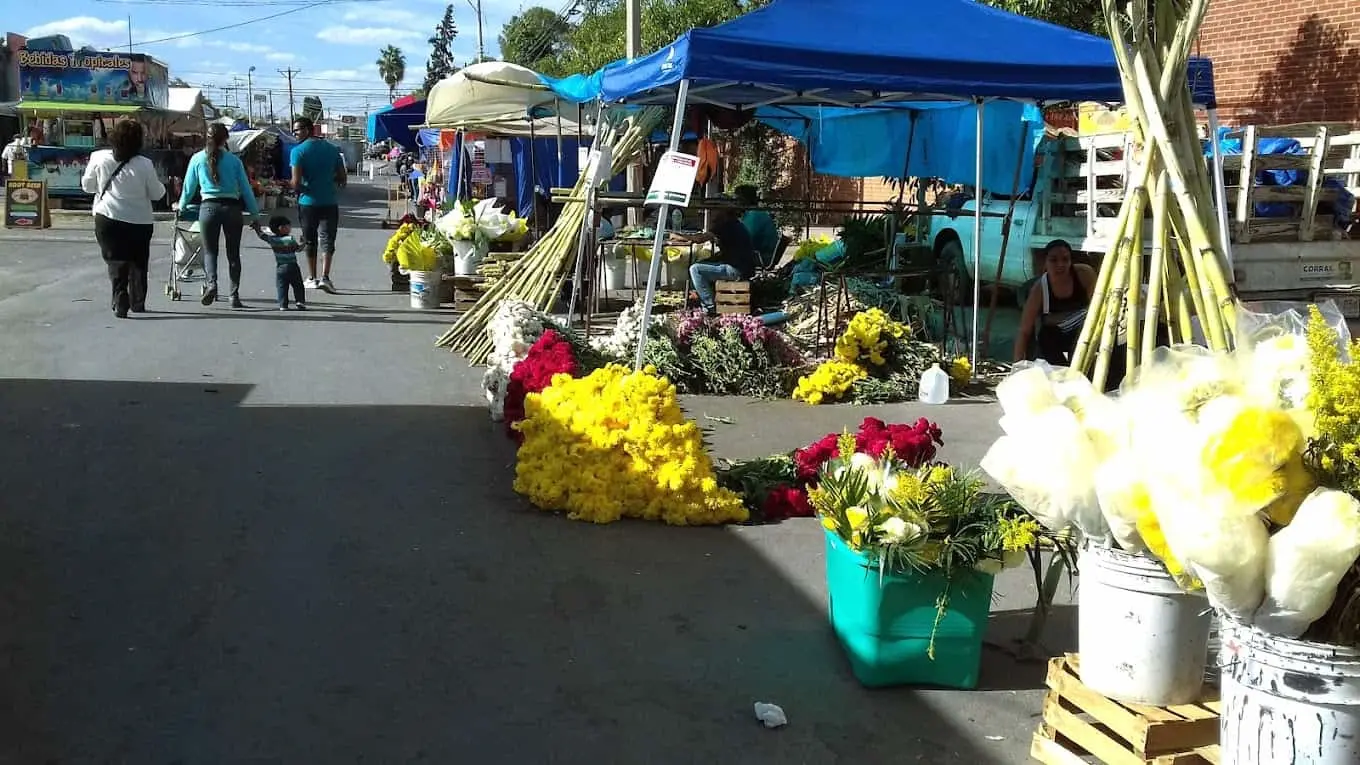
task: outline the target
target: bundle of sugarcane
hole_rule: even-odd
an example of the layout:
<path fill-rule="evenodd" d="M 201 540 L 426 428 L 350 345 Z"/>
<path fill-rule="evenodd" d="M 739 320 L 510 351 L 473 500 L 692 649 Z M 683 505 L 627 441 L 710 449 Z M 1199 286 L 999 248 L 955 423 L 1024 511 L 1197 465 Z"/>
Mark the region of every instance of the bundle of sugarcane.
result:
<path fill-rule="evenodd" d="M 487 328 L 499 304 L 506 299 L 526 301 L 542 311 L 549 311 L 559 295 L 563 282 L 571 272 L 585 215 L 584 167 L 571 195 L 553 227 L 519 259 L 511 263 L 503 275 L 494 282 L 470 310 L 462 316 L 437 342 L 437 347 L 448 347 L 463 355 L 473 364 L 483 364 L 493 348 Z M 649 138 L 661 123 L 666 111 L 658 106 L 639 109 L 598 129 L 596 141 L 611 145 L 612 175 L 621 172 L 643 151 Z"/>
<path fill-rule="evenodd" d="M 1236 306 L 1227 281 L 1209 176 L 1200 143 L 1187 77 L 1189 55 L 1207 10 L 1208 0 L 1131 0 L 1121 15 L 1115 0 L 1103 0 L 1103 8 L 1122 80 L 1127 110 L 1133 119 L 1135 140 L 1142 150 L 1118 215 L 1113 249 L 1105 256 L 1096 282 L 1093 299 L 1075 349 L 1072 368 L 1092 371 L 1092 381 L 1099 387 L 1104 385 L 1120 328 L 1126 331 L 1129 376 L 1154 353 L 1157 323 L 1166 320 L 1173 343 L 1191 342 L 1194 315 L 1210 348 L 1223 351 L 1232 348 Z M 1142 307 L 1145 212 L 1151 208 L 1151 249 L 1147 277 L 1147 304 Z M 1150 20 L 1147 5 L 1155 6 Z"/>

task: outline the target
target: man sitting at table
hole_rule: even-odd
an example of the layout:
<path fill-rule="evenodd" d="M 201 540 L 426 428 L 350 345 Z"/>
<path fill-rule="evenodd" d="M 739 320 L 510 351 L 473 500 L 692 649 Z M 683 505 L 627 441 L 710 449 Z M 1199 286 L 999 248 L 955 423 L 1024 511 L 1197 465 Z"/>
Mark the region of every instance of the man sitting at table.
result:
<path fill-rule="evenodd" d="M 693 263 L 690 267 L 690 276 L 702 306 L 709 315 L 716 315 L 714 284 L 718 281 L 741 281 L 750 279 L 757 267 L 756 256 L 750 235 L 740 218 L 737 208 L 723 207 L 712 211 L 709 229 L 706 233 L 689 235 L 677 233 L 675 237 L 697 243 L 716 241 L 718 250 L 706 261 Z"/>
<path fill-rule="evenodd" d="M 757 189 L 751 185 L 740 185 L 733 191 L 739 205 L 744 211 L 741 220 L 750 235 L 759 263 L 765 267 L 772 267 L 775 256 L 780 240 L 780 235 L 777 225 L 769 212 L 757 208 L 759 204 Z"/>

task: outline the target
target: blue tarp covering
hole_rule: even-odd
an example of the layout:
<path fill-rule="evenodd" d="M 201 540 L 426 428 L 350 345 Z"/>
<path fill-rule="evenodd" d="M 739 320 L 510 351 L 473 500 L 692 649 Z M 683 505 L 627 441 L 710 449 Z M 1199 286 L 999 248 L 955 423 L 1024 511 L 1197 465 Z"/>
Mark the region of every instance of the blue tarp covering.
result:
<path fill-rule="evenodd" d="M 667 94 L 654 92 L 688 78 L 693 87 L 703 87 L 705 99 L 737 106 L 766 103 L 779 94 L 752 84 L 802 92 L 797 103 L 863 103 L 879 99 L 882 93 L 904 93 L 916 99 L 971 96 L 1025 99 L 1120 102 L 1123 94 L 1111 43 L 1106 39 L 1010 13 L 968 0 L 776 0 L 768 6 L 712 28 L 690 30 L 664 49 L 629 63 L 613 63 L 598 72 L 603 100 L 645 102 L 647 93 L 663 101 Z M 1213 105 L 1212 76 L 1205 76 L 1208 61 L 1199 60 L 1192 76 L 1198 104 Z M 921 19 L 919 28 L 903 28 L 902 19 Z"/>
<path fill-rule="evenodd" d="M 385 133 L 380 137 L 381 126 L 378 120 L 379 116 L 393 109 L 392 105 L 384 105 L 374 111 L 370 112 L 367 118 L 366 135 L 368 142 L 373 143 L 379 141 L 386 137 Z"/>
<path fill-rule="evenodd" d="M 585 103 L 597 100 L 600 96 L 604 69 L 592 74 L 576 74 L 561 79 L 539 74 L 540 80 L 551 89 L 560 100 L 572 103 Z"/>
<path fill-rule="evenodd" d="M 757 110 L 758 119 L 808 146 L 814 170 L 824 174 L 851 177 L 903 177 L 933 177 L 950 183 L 973 184 L 975 180 L 976 107 L 971 104 L 925 103 L 894 104 L 892 109 L 856 109 L 836 107 L 765 107 Z M 984 106 L 983 188 L 997 194 L 1012 194 L 1016 159 L 1022 143 L 1025 147 L 1019 191 L 1029 188 L 1033 174 L 1034 154 L 1044 133 L 1042 114 L 1036 106 L 1010 101 L 994 101 Z M 908 144 L 911 148 L 910 164 L 906 163 Z"/>
<path fill-rule="evenodd" d="M 376 130 L 372 135 L 378 136 L 369 140 L 381 140 L 389 138 L 408 150 L 417 149 L 417 134 L 413 128 L 425 121 L 425 101 L 421 100 L 401 107 L 391 108 L 369 119 L 376 119 Z"/>
<path fill-rule="evenodd" d="M 1355 200 L 1344 185 L 1334 178 L 1324 178 L 1322 187 L 1337 189 L 1338 199 L 1332 210 L 1335 224 L 1343 229 L 1349 225 Z M 1257 140 L 1257 155 L 1300 155 L 1308 153 L 1296 138 L 1269 137 Z M 1254 181 L 1257 185 L 1278 186 L 1290 186 L 1302 184 L 1307 181 L 1307 173 L 1299 170 L 1261 170 L 1254 173 Z M 1288 217 L 1294 215 L 1297 204 L 1286 202 L 1256 202 L 1253 213 L 1256 217 Z M 1242 137 L 1231 137 L 1232 128 L 1219 128 L 1219 152 L 1225 156 L 1240 156 L 1242 152 Z M 1205 140 L 1203 150 L 1205 158 L 1212 157 L 1212 146 Z"/>
<path fill-rule="evenodd" d="M 576 137 L 564 137 L 562 143 L 562 161 L 559 168 L 556 136 L 552 138 L 509 138 L 516 185 L 516 193 L 520 215 L 525 218 L 533 212 L 535 188 L 547 189 L 573 185 L 579 176 L 578 146 L 590 146 L 589 140 L 579 142 Z M 532 144 L 532 159 L 529 151 Z"/>

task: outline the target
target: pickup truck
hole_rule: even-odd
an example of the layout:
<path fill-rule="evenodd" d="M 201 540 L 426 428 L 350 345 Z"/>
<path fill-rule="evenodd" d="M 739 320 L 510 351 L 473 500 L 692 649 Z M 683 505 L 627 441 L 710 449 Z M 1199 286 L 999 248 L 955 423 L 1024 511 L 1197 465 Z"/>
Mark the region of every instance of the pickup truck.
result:
<path fill-rule="evenodd" d="M 1360 319 L 1360 239 L 1350 239 L 1343 225 L 1350 220 L 1355 197 L 1360 197 L 1360 131 L 1330 123 L 1263 128 L 1250 125 L 1226 134 L 1241 150 L 1223 156 L 1233 282 L 1243 300 L 1334 300 L 1348 319 Z M 1033 190 L 1014 200 L 984 195 L 980 264 L 983 283 L 996 282 L 997 261 L 1002 249 L 1004 223 L 1009 213 L 1011 227 L 999 287 L 1025 291 L 1043 269 L 1037 253 L 1052 239 L 1064 239 L 1094 262 L 1112 248 L 1115 220 L 1137 153 L 1130 133 L 1112 133 L 1099 135 L 1049 135 L 1038 148 Z M 969 199 L 949 214 L 930 217 L 928 241 L 937 257 L 955 274 L 947 286 L 963 304 L 971 301 L 973 217 L 974 202 Z"/>

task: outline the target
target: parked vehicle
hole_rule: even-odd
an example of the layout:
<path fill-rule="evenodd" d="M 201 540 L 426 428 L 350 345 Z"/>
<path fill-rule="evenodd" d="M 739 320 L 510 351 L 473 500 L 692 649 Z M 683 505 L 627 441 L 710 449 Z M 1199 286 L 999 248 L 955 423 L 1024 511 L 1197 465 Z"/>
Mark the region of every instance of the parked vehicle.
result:
<path fill-rule="evenodd" d="M 1355 197 L 1360 195 L 1360 131 L 1346 126 L 1313 124 L 1266 128 L 1250 126 L 1226 135 L 1240 141 L 1241 151 L 1223 156 L 1232 274 L 1237 291 L 1244 300 L 1334 300 L 1348 318 L 1360 318 L 1360 240 L 1349 239 L 1345 230 L 1355 213 Z M 994 282 L 1002 251 L 1003 227 L 1009 212 L 1010 229 L 999 285 L 1024 294 L 1043 269 L 1037 255 L 1050 240 L 1063 239 L 1095 261 L 1111 249 L 1116 217 L 1137 157 L 1132 137 L 1124 132 L 1100 135 L 1049 137 L 1039 146 L 1034 191 L 1012 202 L 1009 198 L 984 197 L 980 267 L 983 282 Z M 973 200 L 958 206 L 956 214 L 931 217 L 929 240 L 937 258 L 954 265 L 950 286 L 965 301 L 970 300 L 973 265 Z"/>

